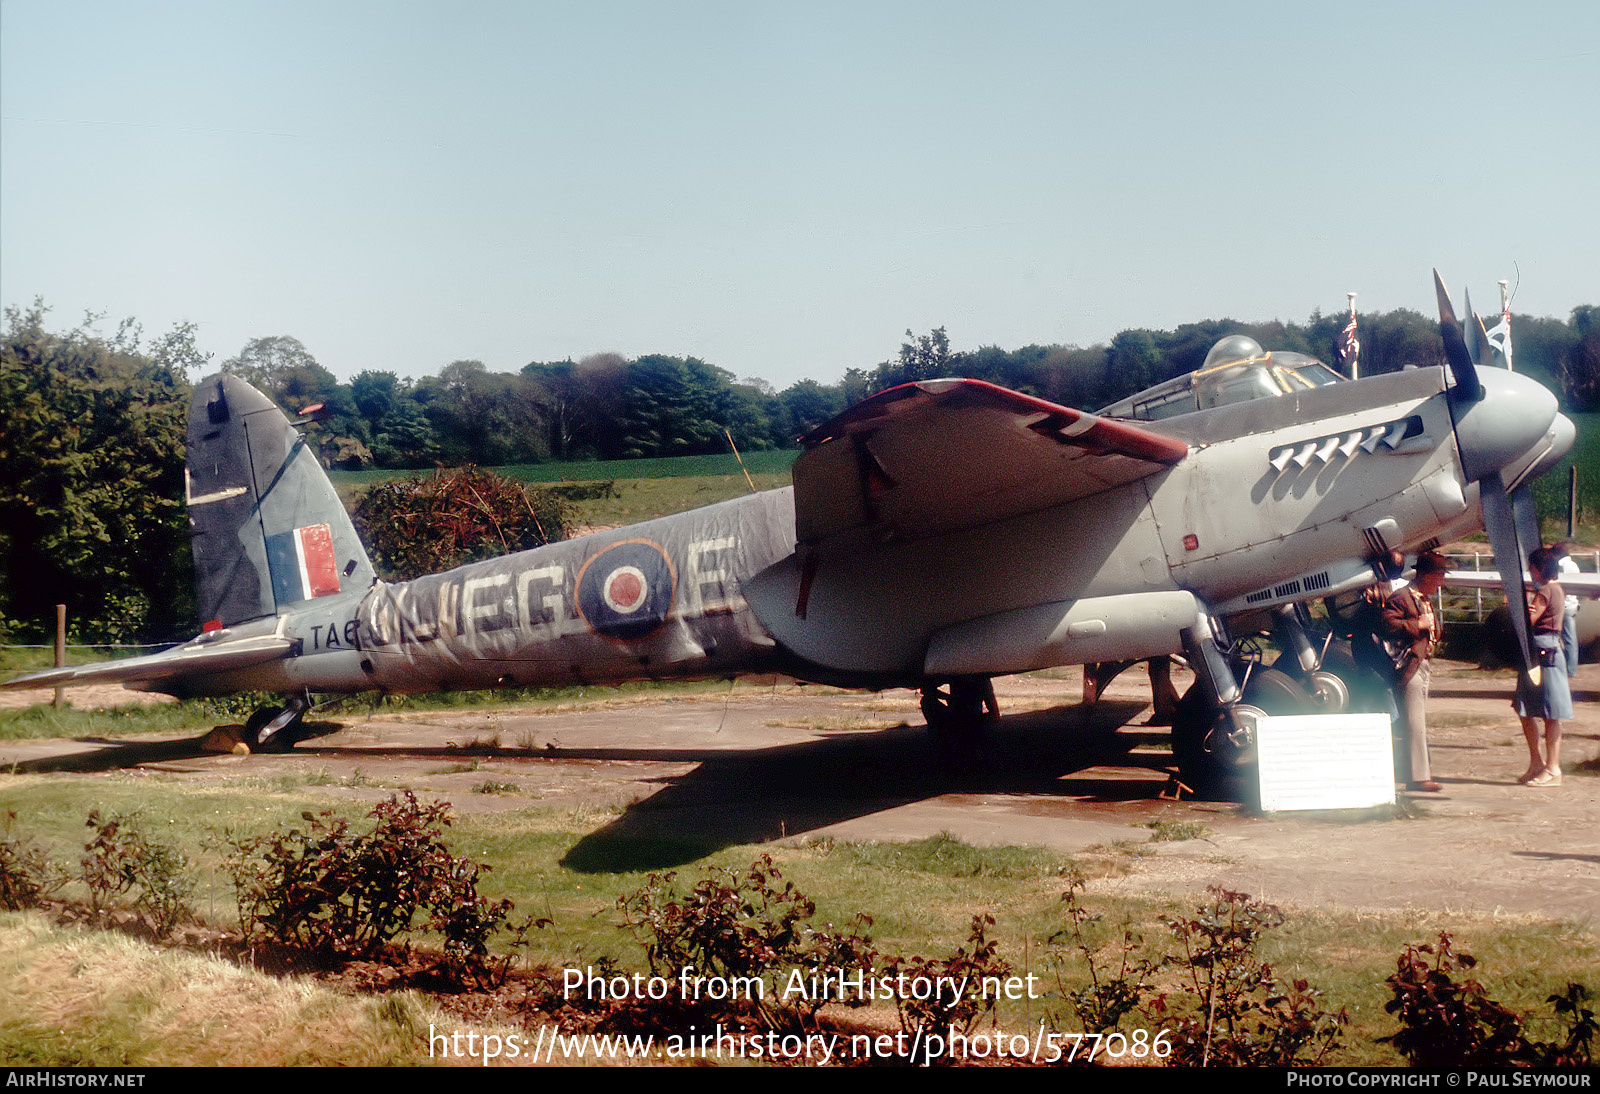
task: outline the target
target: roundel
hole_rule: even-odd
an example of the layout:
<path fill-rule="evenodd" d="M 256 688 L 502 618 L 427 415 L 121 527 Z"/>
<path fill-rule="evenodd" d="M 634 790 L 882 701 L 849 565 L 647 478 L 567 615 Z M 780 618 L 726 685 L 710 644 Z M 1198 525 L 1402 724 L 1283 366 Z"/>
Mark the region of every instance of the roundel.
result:
<path fill-rule="evenodd" d="M 671 608 L 675 589 L 675 573 L 669 558 L 660 546 L 650 541 L 636 539 L 614 543 L 589 559 L 580 571 L 577 581 L 578 610 L 590 628 L 605 637 L 623 641 L 632 641 L 648 637 L 664 623 Z"/>

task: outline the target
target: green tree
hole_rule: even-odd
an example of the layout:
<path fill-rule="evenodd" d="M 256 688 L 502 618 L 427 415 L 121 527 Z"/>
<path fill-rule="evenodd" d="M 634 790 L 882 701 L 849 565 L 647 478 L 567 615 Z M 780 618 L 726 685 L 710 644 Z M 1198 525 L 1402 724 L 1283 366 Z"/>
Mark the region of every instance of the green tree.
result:
<path fill-rule="evenodd" d="M 548 457 L 537 409 L 534 386 L 521 376 L 492 372 L 479 360 L 459 360 L 446 365 L 429 389 L 431 396 L 425 411 L 435 430 L 442 456 L 448 462 L 492 465 L 539 460 Z"/>
<path fill-rule="evenodd" d="M 1107 385 L 1116 392 L 1108 397 L 1114 399 L 1133 394 L 1163 379 L 1161 356 L 1151 331 L 1130 329 L 1120 332 L 1113 338 L 1107 360 Z"/>
<path fill-rule="evenodd" d="M 44 328 L 46 308 L 38 302 L 28 309 L 7 308 L 0 352 L 0 615 L 35 633 L 53 626 L 54 603 L 66 603 L 77 634 L 89 639 L 120 640 L 138 635 L 166 638 L 192 630 L 194 614 L 184 490 L 184 446 L 189 390 L 186 368 L 205 362 L 193 345 L 193 327 L 178 327 L 141 353 L 138 326 L 125 322 L 111 339 L 96 332 L 93 319 L 62 336 Z"/>
<path fill-rule="evenodd" d="M 253 339 L 235 356 L 223 362 L 223 370 L 243 378 L 287 409 L 296 412 L 308 404 L 326 401 L 338 385 L 336 378 L 316 360 L 298 339 L 281 335 Z"/>
<path fill-rule="evenodd" d="M 943 326 L 923 336 L 916 336 L 908 328 L 904 334 L 909 341 L 903 343 L 896 360 L 879 365 L 873 374 L 872 391 L 882 391 L 901 384 L 955 375 L 955 367 L 962 355 L 951 355 L 948 336 Z"/>
<path fill-rule="evenodd" d="M 223 362 L 222 369 L 245 380 L 277 402 L 292 418 L 313 405 L 320 405 L 319 424 L 307 432 L 316 442 L 323 465 L 355 470 L 372 464 L 375 458 L 368 444 L 375 438 L 355 399 L 350 385 L 340 384 L 334 375 L 317 361 L 297 338 L 282 335 L 253 339 L 237 355 Z"/>
<path fill-rule="evenodd" d="M 839 387 L 826 387 L 811 379 L 803 379 L 779 394 L 777 399 L 784 412 L 781 428 L 786 435 L 783 443 L 788 444 L 841 412 L 845 407 L 845 397 Z"/>
<path fill-rule="evenodd" d="M 1572 311 L 1571 326 L 1575 338 L 1561 361 L 1560 374 L 1561 386 L 1571 409 L 1581 411 L 1600 411 L 1600 309 L 1592 305 L 1580 305 Z"/>
<path fill-rule="evenodd" d="M 730 375 L 695 358 L 648 355 L 634 360 L 628 367 L 627 386 L 617 419 L 615 439 L 601 451 L 613 458 L 630 458 L 703 454 L 725 450 L 722 430 L 725 419 L 719 401 Z"/>

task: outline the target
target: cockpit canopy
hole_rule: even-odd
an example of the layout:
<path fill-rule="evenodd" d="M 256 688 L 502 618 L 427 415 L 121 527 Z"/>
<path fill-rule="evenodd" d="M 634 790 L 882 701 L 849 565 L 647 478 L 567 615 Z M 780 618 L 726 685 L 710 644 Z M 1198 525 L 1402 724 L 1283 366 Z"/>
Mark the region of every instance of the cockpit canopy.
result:
<path fill-rule="evenodd" d="M 1338 382 L 1345 378 L 1313 356 L 1289 351 L 1266 351 L 1251 337 L 1237 334 L 1225 337 L 1212 346 L 1200 370 L 1161 383 L 1097 412 L 1100 416 L 1152 421 L 1219 406 L 1282 395 Z"/>

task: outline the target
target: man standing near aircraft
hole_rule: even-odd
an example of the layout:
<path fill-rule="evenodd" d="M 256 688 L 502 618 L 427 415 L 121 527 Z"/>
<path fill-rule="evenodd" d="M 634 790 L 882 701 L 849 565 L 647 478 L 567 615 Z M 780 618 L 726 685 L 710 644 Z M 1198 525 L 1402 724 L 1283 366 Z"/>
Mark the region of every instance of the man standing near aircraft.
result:
<path fill-rule="evenodd" d="M 1399 552 L 1392 552 L 1387 560 L 1386 579 L 1371 587 L 1354 639 L 1354 652 L 1359 663 L 1390 680 L 1399 706 L 1398 719 L 1406 742 L 1407 788 L 1414 791 L 1438 792 L 1444 788 L 1431 779 L 1426 723 L 1426 705 L 1431 675 L 1430 661 L 1437 644 L 1438 627 L 1430 598 L 1440 590 L 1448 567 L 1442 558 L 1432 553 L 1423 554 L 1417 561 L 1414 582 L 1403 581 L 1404 559 Z"/>

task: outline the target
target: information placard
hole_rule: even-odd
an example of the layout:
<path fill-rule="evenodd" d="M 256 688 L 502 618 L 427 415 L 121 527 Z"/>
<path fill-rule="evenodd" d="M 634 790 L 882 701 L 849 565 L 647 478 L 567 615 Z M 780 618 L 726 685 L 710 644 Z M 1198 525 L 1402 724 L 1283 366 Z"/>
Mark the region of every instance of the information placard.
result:
<path fill-rule="evenodd" d="M 1261 808 L 1266 811 L 1353 809 L 1392 803 L 1395 799 L 1394 766 L 1390 719 L 1386 714 L 1348 714 L 1271 716 L 1257 722 Z"/>

